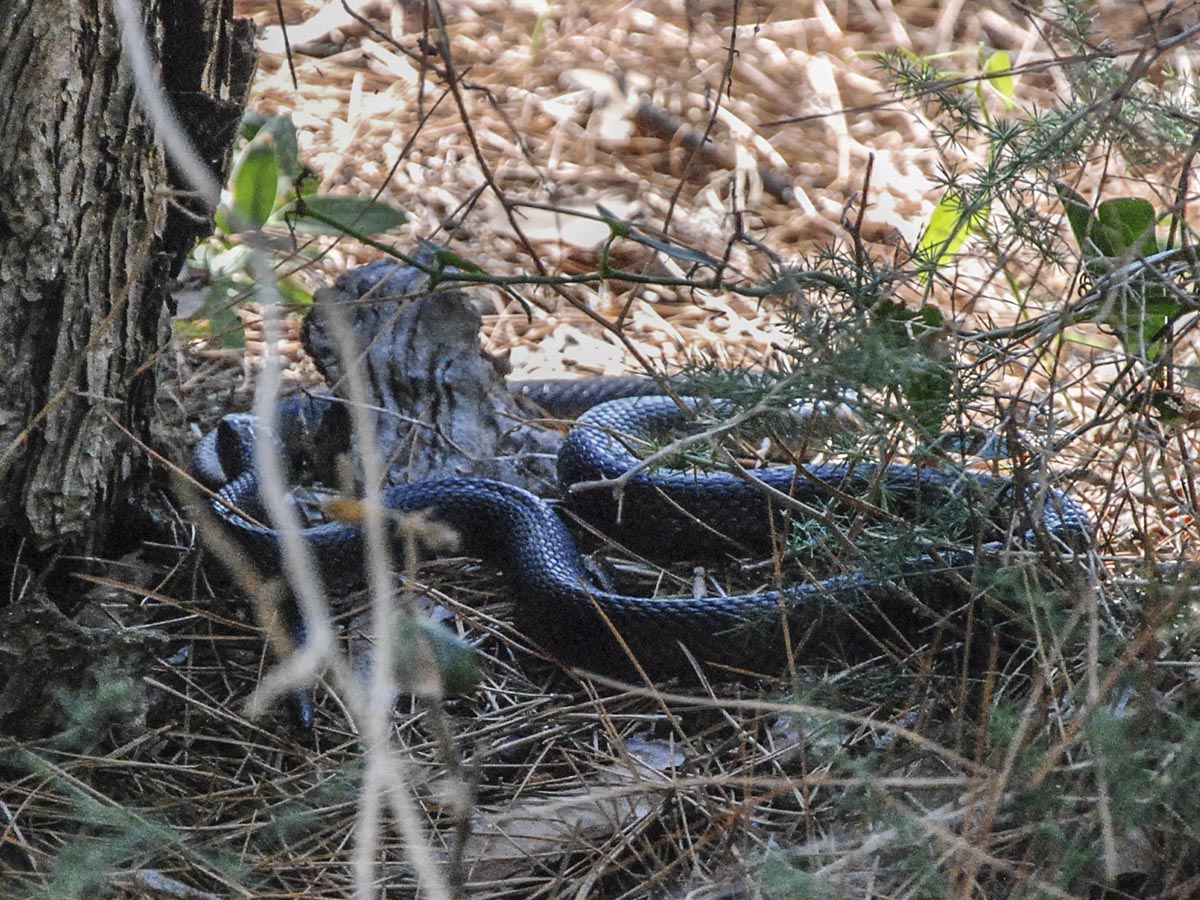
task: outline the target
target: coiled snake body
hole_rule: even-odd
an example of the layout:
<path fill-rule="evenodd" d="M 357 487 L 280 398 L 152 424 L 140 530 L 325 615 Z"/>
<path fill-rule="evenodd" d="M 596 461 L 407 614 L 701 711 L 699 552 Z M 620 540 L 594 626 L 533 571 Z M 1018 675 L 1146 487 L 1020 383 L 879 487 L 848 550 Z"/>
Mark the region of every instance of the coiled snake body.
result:
<path fill-rule="evenodd" d="M 600 671 L 629 673 L 633 662 L 650 675 L 689 674 L 698 663 L 759 672 L 779 670 L 788 657 L 806 658 L 809 639 L 822 646 L 862 643 L 864 621 L 912 632 L 961 600 L 963 580 L 947 573 L 974 565 L 974 552 L 950 547 L 942 551 L 901 553 L 902 563 L 886 574 L 864 570 L 745 595 L 696 599 L 631 597 L 603 589 L 586 567 L 571 533 L 549 503 L 520 488 L 480 478 L 447 478 L 391 487 L 383 494 L 386 507 L 402 514 L 429 510 L 459 533 L 466 552 L 504 568 L 510 579 L 517 628 L 564 661 Z M 1020 492 L 1011 480 L 896 465 L 819 466 L 798 471 L 788 466 L 753 471 L 756 478 L 798 501 L 823 504 L 836 494 L 886 499 L 888 511 L 905 517 L 930 513 L 947 518 L 952 505 L 965 508 L 971 521 L 995 520 L 997 508 L 1025 515 L 1028 525 L 1019 536 L 1025 542 L 1060 541 L 1077 548 L 1091 540 L 1091 524 L 1079 503 L 1061 492 L 1028 487 Z M 744 546 L 761 549 L 781 523 L 779 509 L 761 489 L 732 474 L 661 470 L 639 472 L 628 479 L 618 497 L 609 489 L 583 491 L 569 497 L 568 506 L 630 544 L 682 552 L 713 544 L 716 531 Z M 686 417 L 669 397 L 639 397 L 606 402 L 583 414 L 560 451 L 558 469 L 563 492 L 582 481 L 621 476 L 638 463 L 624 441 L 681 427 Z M 276 533 L 238 514 L 237 509 L 256 516 L 260 506 L 253 457 L 254 426 L 248 416 L 227 416 L 197 449 L 193 468 L 199 480 L 217 492 L 212 509 L 257 560 L 276 568 L 280 552 Z M 363 542 L 357 527 L 326 523 L 303 532 L 327 584 L 342 587 L 363 581 Z M 286 459 L 292 451 L 285 426 L 276 432 Z M 283 426 L 301 413 L 285 404 L 280 412 Z"/>

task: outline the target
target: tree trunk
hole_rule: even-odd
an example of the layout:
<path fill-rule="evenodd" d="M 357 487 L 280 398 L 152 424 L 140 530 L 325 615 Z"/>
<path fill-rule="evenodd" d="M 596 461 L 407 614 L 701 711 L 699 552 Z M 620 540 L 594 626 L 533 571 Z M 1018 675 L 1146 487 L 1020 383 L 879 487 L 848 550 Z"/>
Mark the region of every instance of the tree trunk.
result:
<path fill-rule="evenodd" d="M 139 439 L 146 437 L 154 394 L 154 358 L 169 336 L 168 282 L 197 238 L 211 230 L 208 216 L 193 202 L 167 162 L 136 96 L 111 0 L 0 0 L 0 157 L 7 169 L 0 181 L 0 369 L 6 376 L 0 384 L 0 529 L 5 567 L 56 549 L 85 554 L 106 546 L 117 506 L 140 491 L 147 474 L 147 456 L 121 429 Z M 218 177 L 225 169 L 255 63 L 250 22 L 232 19 L 232 0 L 141 0 L 141 15 L 172 106 Z"/>

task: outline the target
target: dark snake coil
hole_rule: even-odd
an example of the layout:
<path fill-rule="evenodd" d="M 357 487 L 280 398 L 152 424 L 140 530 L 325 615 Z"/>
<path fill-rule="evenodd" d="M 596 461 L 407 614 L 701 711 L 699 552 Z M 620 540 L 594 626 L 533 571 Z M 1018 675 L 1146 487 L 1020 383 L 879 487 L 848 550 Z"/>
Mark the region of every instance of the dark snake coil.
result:
<path fill-rule="evenodd" d="M 890 572 L 850 571 L 837 577 L 739 596 L 717 596 L 700 599 L 633 597 L 604 590 L 585 566 L 574 537 L 549 503 L 520 488 L 480 478 L 447 478 L 391 487 L 383 495 L 387 508 L 403 514 L 429 510 L 459 533 L 465 552 L 503 568 L 511 580 L 515 623 L 522 632 L 566 662 L 599 671 L 629 674 L 632 660 L 650 676 L 688 675 L 698 663 L 754 672 L 778 672 L 791 656 L 801 662 L 810 655 L 809 642 L 834 650 L 860 645 L 869 626 L 912 634 L 961 602 L 977 554 L 947 542 L 943 549 L 903 548 Z M 718 546 L 717 533 L 745 548 L 762 550 L 786 523 L 764 491 L 729 473 L 663 469 L 636 472 L 616 497 L 610 489 L 570 492 L 579 482 L 621 477 L 639 462 L 627 443 L 688 426 L 682 411 L 667 397 L 638 397 L 602 403 L 581 416 L 560 451 L 557 473 L 570 509 L 633 548 L 694 554 Z M 800 502 L 823 506 L 838 495 L 872 499 L 896 516 L 965 520 L 964 538 L 990 527 L 1003 540 L 1005 522 L 1025 520 L 1016 533 L 1019 542 L 1047 550 L 1052 543 L 1080 550 L 1092 540 L 1092 525 L 1079 503 L 1062 492 L 1031 486 L 1020 488 L 1010 479 L 897 465 L 820 465 L 803 468 L 777 467 L 753 470 L 754 477 Z M 211 509 L 258 563 L 278 571 L 281 551 L 276 533 L 237 513 L 260 516 L 259 485 L 253 463 L 255 428 L 249 415 L 230 415 L 200 444 L 193 465 L 197 479 L 217 493 Z M 364 543 L 358 528 L 334 522 L 303 531 L 326 586 L 337 589 L 363 583 Z M 275 436 L 288 463 L 297 453 L 295 435 L 317 429 L 331 402 L 307 400 L 282 404 Z"/>

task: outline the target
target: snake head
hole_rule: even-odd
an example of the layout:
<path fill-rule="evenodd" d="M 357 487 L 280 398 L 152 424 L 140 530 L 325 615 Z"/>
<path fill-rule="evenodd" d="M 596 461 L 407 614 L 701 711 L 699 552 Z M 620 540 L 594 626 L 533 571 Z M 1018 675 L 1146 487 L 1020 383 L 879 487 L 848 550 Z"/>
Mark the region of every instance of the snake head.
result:
<path fill-rule="evenodd" d="M 255 419 L 252 415 L 239 413 L 224 416 L 217 425 L 215 453 L 227 483 L 254 469 L 254 443 L 256 435 Z"/>

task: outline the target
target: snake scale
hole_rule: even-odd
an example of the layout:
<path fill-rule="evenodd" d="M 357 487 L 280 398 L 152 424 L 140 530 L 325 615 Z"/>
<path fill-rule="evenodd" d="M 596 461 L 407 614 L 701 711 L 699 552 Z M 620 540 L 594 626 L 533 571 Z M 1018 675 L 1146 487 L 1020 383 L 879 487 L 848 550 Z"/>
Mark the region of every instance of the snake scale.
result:
<path fill-rule="evenodd" d="M 651 676 L 688 675 L 698 663 L 754 672 L 779 671 L 789 657 L 806 659 L 813 644 L 828 649 L 861 644 L 866 624 L 911 633 L 962 601 L 962 586 L 977 558 L 974 552 L 946 542 L 940 551 L 914 547 L 897 555 L 900 563 L 738 596 L 667 598 L 628 596 L 605 589 L 585 564 L 573 535 L 550 503 L 516 486 L 479 478 L 446 478 L 390 487 L 383 495 L 386 507 L 401 514 L 429 510 L 458 532 L 465 552 L 502 568 L 510 578 L 516 627 L 563 661 L 602 672 L 629 673 L 637 667 Z M 730 473 L 661 468 L 632 475 L 617 496 L 609 489 L 570 492 L 580 482 L 623 475 L 638 463 L 628 442 L 686 427 L 686 416 L 669 397 L 642 396 L 604 402 L 581 415 L 559 453 L 558 472 L 568 508 L 636 549 L 669 550 L 678 558 L 713 547 L 717 531 L 743 548 L 762 549 L 782 524 L 779 507 L 761 489 Z M 1062 491 L 1017 485 L 1010 479 L 898 465 L 822 465 L 801 469 L 783 466 L 754 470 L 755 478 L 803 503 L 824 505 L 836 494 L 870 498 L 895 515 L 952 518 L 965 510 L 972 529 L 963 538 L 979 535 L 980 523 L 1025 520 L 1016 537 L 1027 546 L 1061 542 L 1077 549 L 1091 541 L 1092 525 L 1079 503 Z M 277 571 L 281 553 L 276 533 L 238 513 L 262 519 L 253 447 L 258 431 L 249 415 L 229 415 L 199 444 L 192 467 L 198 480 L 216 492 L 211 509 L 259 564 Z M 330 522 L 303 531 L 326 585 L 337 590 L 363 582 L 363 537 L 353 525 Z M 334 403 L 309 399 L 282 403 L 275 435 L 286 462 L 298 467 L 298 435 L 318 430 Z"/>

